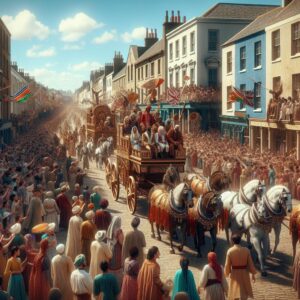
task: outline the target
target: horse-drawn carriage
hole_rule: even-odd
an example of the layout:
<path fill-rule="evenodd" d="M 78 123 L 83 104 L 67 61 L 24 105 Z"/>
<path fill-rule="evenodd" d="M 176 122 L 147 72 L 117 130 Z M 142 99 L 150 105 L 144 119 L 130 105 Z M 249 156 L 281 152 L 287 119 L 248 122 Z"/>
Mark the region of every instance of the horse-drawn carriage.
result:
<path fill-rule="evenodd" d="M 161 183 L 164 175 L 170 164 L 177 168 L 178 172 L 184 172 L 185 157 L 186 159 L 185 149 L 177 150 L 175 154 L 175 158 L 153 159 L 149 150 L 142 147 L 140 151 L 132 148 L 129 136 L 123 134 L 123 124 L 118 124 L 117 133 L 116 162 L 108 162 L 106 165 L 106 179 L 109 186 L 111 188 L 114 199 L 117 200 L 119 196 L 120 187 L 121 183 L 125 188 L 127 195 L 127 204 L 130 212 L 134 214 L 136 210 L 137 200 L 140 196 L 147 196 L 150 189 L 154 184 Z"/>
<path fill-rule="evenodd" d="M 87 116 L 87 138 L 89 141 L 92 137 L 94 144 L 97 144 L 98 140 L 102 137 L 106 139 L 109 137 L 113 137 L 114 141 L 116 138 L 116 133 L 115 116 L 111 111 L 108 105 L 104 104 L 99 104 L 93 108 L 88 111 Z"/>

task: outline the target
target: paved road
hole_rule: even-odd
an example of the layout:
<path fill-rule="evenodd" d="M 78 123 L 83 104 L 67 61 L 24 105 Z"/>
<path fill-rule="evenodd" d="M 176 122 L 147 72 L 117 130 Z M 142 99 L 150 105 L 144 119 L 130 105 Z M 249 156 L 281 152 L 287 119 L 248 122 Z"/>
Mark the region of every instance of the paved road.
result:
<path fill-rule="evenodd" d="M 268 277 L 263 278 L 258 274 L 256 283 L 254 285 L 254 291 L 255 299 L 262 300 L 297 299 L 296 294 L 292 289 L 292 271 L 291 267 L 292 259 L 291 240 L 287 228 L 283 227 L 281 237 L 281 241 L 275 256 L 268 259 L 267 264 Z M 161 275 L 162 279 L 173 278 L 175 272 L 179 267 L 179 263 L 180 255 L 177 251 L 174 255 L 169 254 L 169 245 L 166 234 L 163 234 L 161 242 L 151 238 L 150 226 L 147 217 L 148 206 L 146 199 L 139 199 L 136 215 L 142 218 L 140 228 L 145 234 L 148 248 L 154 245 L 159 247 L 161 254 L 159 261 L 161 268 Z M 93 163 L 84 182 L 91 188 L 96 184 L 102 186 L 102 196 L 109 200 L 109 207 L 112 213 L 122 216 L 123 228 L 124 232 L 130 231 L 130 224 L 132 217 L 128 211 L 125 202 L 125 191 L 121 188 L 120 199 L 116 202 L 112 199 L 112 195 L 106 184 L 103 172 L 96 169 Z M 196 252 L 193 248 L 193 244 L 191 239 L 189 239 L 188 246 L 184 248 L 183 254 L 190 258 L 191 269 L 197 282 L 199 281 L 200 273 L 202 268 L 206 262 L 206 258 L 196 258 Z M 228 246 L 225 240 L 224 233 L 219 233 L 218 240 L 217 252 L 220 262 L 225 263 L 225 256 Z M 205 254 L 209 251 L 210 245 L 210 238 L 206 237 L 206 248 L 202 250 Z M 59 235 L 59 240 L 65 240 L 65 231 Z M 273 244 L 273 235 L 271 241 Z"/>

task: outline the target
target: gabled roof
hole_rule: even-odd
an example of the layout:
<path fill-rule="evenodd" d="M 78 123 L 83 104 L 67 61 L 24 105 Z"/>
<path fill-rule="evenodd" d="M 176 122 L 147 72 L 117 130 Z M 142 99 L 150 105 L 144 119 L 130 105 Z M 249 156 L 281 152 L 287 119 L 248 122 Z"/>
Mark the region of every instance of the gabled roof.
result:
<path fill-rule="evenodd" d="M 142 54 L 136 62 L 136 64 L 138 64 L 152 57 L 161 53 L 165 49 L 164 40 L 162 39 L 158 41 L 152 46 Z"/>
<path fill-rule="evenodd" d="M 113 81 L 118 79 L 126 75 L 126 64 L 118 73 L 113 76 Z"/>
<path fill-rule="evenodd" d="M 205 13 L 202 17 L 206 18 L 229 19 L 236 19 L 253 20 L 260 15 L 263 14 L 278 6 L 273 5 L 265 5 L 247 4 L 225 3 L 218 3 Z"/>
<path fill-rule="evenodd" d="M 134 45 L 131 45 L 130 48 L 132 49 L 135 60 L 137 60 L 147 49 L 146 47 Z"/>
<path fill-rule="evenodd" d="M 288 5 L 284 7 L 276 7 L 270 11 L 258 17 L 251 23 L 247 26 L 226 42 L 223 46 L 225 46 L 252 35 L 259 32 L 264 31 L 266 27 L 270 26 L 290 17 L 300 14 L 300 0 L 295 0 Z"/>

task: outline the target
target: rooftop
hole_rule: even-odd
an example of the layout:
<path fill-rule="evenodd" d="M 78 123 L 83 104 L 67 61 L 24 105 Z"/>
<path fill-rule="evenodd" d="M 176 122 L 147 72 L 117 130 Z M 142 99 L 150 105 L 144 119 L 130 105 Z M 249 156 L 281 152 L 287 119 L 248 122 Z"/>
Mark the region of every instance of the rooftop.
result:
<path fill-rule="evenodd" d="M 201 16 L 207 18 L 230 19 L 238 19 L 253 20 L 260 15 L 265 13 L 278 6 L 273 5 L 267 5 L 247 4 L 225 3 L 218 3 Z"/>
<path fill-rule="evenodd" d="M 148 59 L 149 59 L 154 56 L 160 54 L 163 50 L 164 52 L 164 40 L 162 39 L 158 41 L 151 47 L 142 54 L 136 62 L 136 64 L 138 64 Z"/>

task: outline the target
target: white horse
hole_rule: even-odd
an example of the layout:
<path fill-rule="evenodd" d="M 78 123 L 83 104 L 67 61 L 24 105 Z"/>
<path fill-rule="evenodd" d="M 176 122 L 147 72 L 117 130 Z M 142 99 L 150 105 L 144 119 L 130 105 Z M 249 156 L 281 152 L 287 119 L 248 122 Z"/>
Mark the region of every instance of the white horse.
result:
<path fill-rule="evenodd" d="M 266 276 L 267 274 L 265 270 L 264 262 L 269 252 L 270 245 L 269 240 L 269 233 L 273 227 L 275 231 L 275 243 L 273 252 L 275 252 L 280 240 L 281 224 L 287 212 L 292 211 L 292 203 L 290 191 L 285 186 L 277 185 L 268 190 L 266 194 L 262 196 L 262 200 L 249 206 L 245 204 L 238 204 L 233 207 L 230 212 L 230 228 L 232 232 L 240 234 L 249 232 L 250 236 L 250 240 L 254 247 L 258 255 L 262 276 Z"/>
<path fill-rule="evenodd" d="M 221 194 L 221 199 L 223 203 L 223 208 L 228 212 L 230 212 L 233 207 L 239 204 L 251 205 L 261 198 L 265 191 L 265 185 L 261 183 L 258 179 L 254 179 L 245 184 L 245 186 L 241 188 L 239 192 L 231 191 L 226 191 Z M 225 231 L 228 244 L 229 242 L 229 235 L 228 228 L 229 224 L 225 224 Z M 250 241 L 249 234 L 248 236 L 247 234 L 247 238 L 248 244 Z"/>
<path fill-rule="evenodd" d="M 113 154 L 114 148 L 113 137 L 108 137 L 106 141 L 105 141 L 98 147 L 97 147 L 95 151 L 96 160 L 97 164 L 98 162 L 99 168 L 102 168 L 102 164 L 105 163 L 106 163 L 107 159 Z"/>

